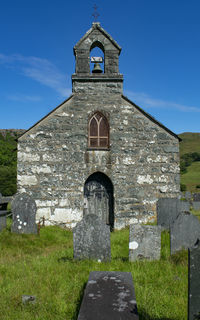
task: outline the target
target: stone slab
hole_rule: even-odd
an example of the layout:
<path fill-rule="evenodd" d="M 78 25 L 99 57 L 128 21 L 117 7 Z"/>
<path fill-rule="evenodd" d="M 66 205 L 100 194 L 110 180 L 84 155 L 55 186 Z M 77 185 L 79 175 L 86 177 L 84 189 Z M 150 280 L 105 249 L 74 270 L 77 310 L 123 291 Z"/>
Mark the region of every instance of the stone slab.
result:
<path fill-rule="evenodd" d="M 6 220 L 7 211 L 0 211 L 0 231 L 1 231 L 5 228 L 6 228 L 7 225 Z"/>
<path fill-rule="evenodd" d="M 159 226 L 143 226 L 138 224 L 136 225 L 132 224 L 131 226 L 130 224 L 129 241 L 129 261 L 135 261 L 141 259 L 158 260 L 160 259 L 161 243 L 161 227 Z"/>
<path fill-rule="evenodd" d="M 97 215 L 90 214 L 83 217 L 83 218 L 76 226 L 73 230 L 73 237 L 74 255 L 74 259 L 93 259 L 101 261 L 106 261 L 111 259 L 110 233 L 110 227 L 105 224 Z"/>
<path fill-rule="evenodd" d="M 13 220 L 12 229 L 11 227 L 12 232 L 19 233 L 32 234 L 30 233 L 36 234 L 37 232 L 37 226 L 35 222 L 36 208 L 36 204 L 33 198 L 29 195 L 25 193 L 20 193 L 22 194 L 17 194 L 12 202 L 12 208 Z"/>
<path fill-rule="evenodd" d="M 187 249 L 193 247 L 199 237 L 200 240 L 200 225 L 199 221 L 197 217 L 191 214 L 180 214 L 176 220 L 175 221 L 171 229 L 170 236 L 170 248 L 171 254 L 173 254 L 183 249 Z"/>
<path fill-rule="evenodd" d="M 137 310 L 137 306 L 135 293 L 134 289 L 132 276 L 130 272 L 95 271 L 90 273 L 89 278 L 84 294 L 80 310 L 78 317 L 78 320 L 122 320 L 138 320 L 139 318 Z"/>
<path fill-rule="evenodd" d="M 200 245 L 198 241 L 198 244 L 194 247 L 190 249 L 189 248 L 188 267 L 188 320 L 195 320 L 200 319 Z"/>
<path fill-rule="evenodd" d="M 157 224 L 163 227 L 164 228 L 169 230 L 178 216 L 181 212 L 189 212 L 190 208 L 190 203 L 186 201 L 181 201 L 180 199 L 174 198 L 162 198 L 158 200 L 157 205 Z"/>
<path fill-rule="evenodd" d="M 22 295 L 22 303 L 25 304 L 35 304 L 36 302 L 36 296 L 30 295 Z"/>

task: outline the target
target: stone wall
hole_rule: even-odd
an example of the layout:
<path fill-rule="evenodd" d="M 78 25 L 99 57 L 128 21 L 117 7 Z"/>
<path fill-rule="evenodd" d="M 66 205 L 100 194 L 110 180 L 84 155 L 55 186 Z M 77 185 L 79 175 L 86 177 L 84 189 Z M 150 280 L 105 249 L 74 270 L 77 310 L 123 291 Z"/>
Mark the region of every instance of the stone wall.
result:
<path fill-rule="evenodd" d="M 118 90 L 111 91 L 111 81 L 103 82 L 104 89 L 107 94 L 102 94 L 102 90 L 98 90 L 100 83 L 92 82 L 83 84 L 77 80 L 74 84 L 76 89 L 74 94 L 45 118 L 24 134 L 18 141 L 18 192 L 28 192 L 36 200 L 37 208 L 37 219 L 43 216 L 50 220 L 64 223 L 67 227 L 72 227 L 83 218 L 84 184 L 87 178 L 93 173 L 99 171 L 104 173 L 111 179 L 114 189 L 114 204 L 115 228 L 119 229 L 131 223 L 145 222 L 156 215 L 156 201 L 161 197 L 177 197 L 179 193 L 179 142 L 176 136 L 157 122 L 120 94 Z M 101 111 L 107 118 L 110 125 L 110 150 L 88 150 L 88 118 L 96 111 Z"/>

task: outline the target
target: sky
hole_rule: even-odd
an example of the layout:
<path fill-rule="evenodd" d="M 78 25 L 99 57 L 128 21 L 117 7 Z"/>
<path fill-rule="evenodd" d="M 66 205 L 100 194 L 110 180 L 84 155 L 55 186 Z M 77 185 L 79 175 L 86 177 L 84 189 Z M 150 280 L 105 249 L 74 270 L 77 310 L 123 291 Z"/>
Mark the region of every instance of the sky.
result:
<path fill-rule="evenodd" d="M 101 25 L 117 42 L 122 48 L 121 54 L 119 58 L 119 69 L 124 78 L 124 95 L 135 103 L 176 134 L 184 132 L 200 132 L 200 0 L 194 0 L 78 0 L 74 1 L 62 0 L 0 0 L 0 129 L 27 129 L 33 125 L 70 96 L 72 91 L 71 76 L 75 71 L 75 60 L 73 52 L 73 47 L 90 28 L 94 19 L 92 15 L 94 11 L 93 6 L 97 4 L 99 16 L 97 20 Z"/>

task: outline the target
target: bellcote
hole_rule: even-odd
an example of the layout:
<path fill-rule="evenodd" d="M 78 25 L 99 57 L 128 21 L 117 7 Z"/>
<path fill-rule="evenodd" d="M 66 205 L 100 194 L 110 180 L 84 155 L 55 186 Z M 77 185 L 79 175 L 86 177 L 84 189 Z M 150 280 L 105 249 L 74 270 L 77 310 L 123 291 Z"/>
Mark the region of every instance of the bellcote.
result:
<path fill-rule="evenodd" d="M 74 53 L 76 61 L 75 73 L 72 76 L 73 92 L 77 92 L 77 82 L 102 82 L 109 81 L 114 82 L 121 83 L 121 92 L 122 90 L 123 75 L 119 73 L 119 56 L 121 51 L 121 47 L 117 43 L 100 25 L 101 24 L 96 22 L 92 24 L 92 28 L 86 32 L 86 33 L 78 42 L 74 47 Z M 103 57 L 100 61 L 102 60 L 104 66 L 102 71 L 92 73 L 90 65 L 91 64 L 90 57 L 91 50 L 92 50 L 96 47 L 102 50 Z M 100 71 L 100 65 L 99 68 Z"/>

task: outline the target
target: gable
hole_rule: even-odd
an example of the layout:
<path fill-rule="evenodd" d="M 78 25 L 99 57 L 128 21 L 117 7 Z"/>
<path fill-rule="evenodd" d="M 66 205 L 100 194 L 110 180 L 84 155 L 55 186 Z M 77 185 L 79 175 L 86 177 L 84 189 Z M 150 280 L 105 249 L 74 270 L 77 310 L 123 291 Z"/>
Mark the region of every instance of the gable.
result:
<path fill-rule="evenodd" d="M 179 140 L 180 142 L 181 140 L 181 138 L 165 126 L 160 122 L 158 121 L 148 113 L 146 112 L 140 107 L 126 97 L 127 96 L 122 95 L 122 99 L 123 99 L 127 102 L 129 103 L 134 107 L 142 114 L 151 121 L 155 124 L 159 126 L 159 127 L 163 129 L 172 136 Z"/>
<path fill-rule="evenodd" d="M 74 47 L 74 54 L 77 49 L 85 48 L 85 46 L 88 46 L 88 41 L 91 41 L 91 45 L 92 45 L 92 41 L 100 40 L 98 41 L 103 42 L 104 42 L 105 45 L 112 45 L 113 49 L 117 49 L 117 50 L 120 55 L 121 49 L 121 48 L 113 38 L 101 27 L 99 23 L 93 23 L 92 28 L 89 29 L 86 33 L 78 42 Z M 98 38 L 99 36 L 99 40 Z"/>
<path fill-rule="evenodd" d="M 53 117 L 56 112 L 57 111 L 63 107 L 70 102 L 73 97 L 73 96 L 72 94 L 69 98 L 64 101 L 50 112 L 45 116 L 37 122 L 21 135 L 17 140 L 20 140 L 26 137 L 28 133 L 30 133 L 39 126 L 52 117 Z"/>

